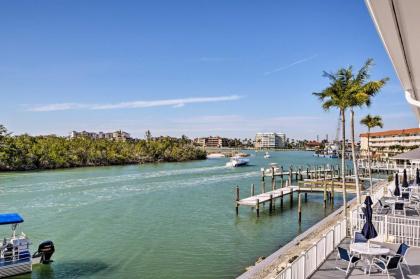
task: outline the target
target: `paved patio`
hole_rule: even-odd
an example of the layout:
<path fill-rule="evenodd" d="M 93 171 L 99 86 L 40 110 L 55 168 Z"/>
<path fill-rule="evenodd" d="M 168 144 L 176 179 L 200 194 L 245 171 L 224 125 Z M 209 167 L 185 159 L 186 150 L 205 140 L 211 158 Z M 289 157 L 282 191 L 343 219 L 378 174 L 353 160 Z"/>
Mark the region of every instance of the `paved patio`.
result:
<path fill-rule="evenodd" d="M 345 278 L 345 272 L 336 269 L 336 265 L 335 261 L 337 252 L 337 250 L 335 250 L 322 265 L 318 269 L 311 277 L 312 279 Z M 420 248 L 416 248 L 412 247 L 409 251 L 406 257 L 408 263 L 410 267 L 412 273 L 410 274 L 407 269 L 403 267 L 404 277 L 410 279 L 420 279 Z M 347 278 L 357 279 L 368 278 L 369 276 L 368 274 L 364 274 L 363 269 L 363 265 L 360 263 L 353 268 L 351 268 Z M 372 267 L 370 278 L 375 278 L 386 279 L 387 275 L 382 273 L 377 269 Z M 382 246 L 387 247 L 394 251 L 398 249 L 399 244 L 378 243 Z M 390 278 L 402 278 L 400 271 L 390 271 Z M 349 248 L 350 238 L 344 240 L 340 246 L 347 249 Z M 340 262 L 336 262 L 341 268 L 345 268 L 345 264 Z"/>

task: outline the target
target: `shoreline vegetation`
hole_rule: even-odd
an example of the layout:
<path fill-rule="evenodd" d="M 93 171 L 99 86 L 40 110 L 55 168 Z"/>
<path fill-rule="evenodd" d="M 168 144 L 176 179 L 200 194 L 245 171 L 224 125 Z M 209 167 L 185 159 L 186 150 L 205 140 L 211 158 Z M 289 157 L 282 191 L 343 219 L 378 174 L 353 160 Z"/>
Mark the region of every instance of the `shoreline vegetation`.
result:
<path fill-rule="evenodd" d="M 42 136 L 31 136 L 26 134 L 15 136 L 11 135 L 4 126 L 0 125 L 0 171 L 19 171 L 68 168 L 136 164 L 166 162 L 177 162 L 206 159 L 206 151 L 194 146 L 188 138 L 184 137 L 180 138 L 166 137 L 162 137 L 145 140 L 138 139 L 129 141 L 112 141 L 105 139 L 92 139 L 83 137 L 71 139 L 54 135 Z"/>

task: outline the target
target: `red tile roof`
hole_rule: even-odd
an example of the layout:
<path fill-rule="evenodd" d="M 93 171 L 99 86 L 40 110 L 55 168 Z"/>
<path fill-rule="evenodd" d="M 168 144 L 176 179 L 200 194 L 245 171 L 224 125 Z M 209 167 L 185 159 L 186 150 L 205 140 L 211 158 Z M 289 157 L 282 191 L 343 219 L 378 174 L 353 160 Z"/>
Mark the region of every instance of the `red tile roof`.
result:
<path fill-rule="evenodd" d="M 393 136 L 401 135 L 416 134 L 420 134 L 420 128 L 409 128 L 407 129 L 395 130 L 391 130 L 380 132 L 376 132 L 370 133 L 370 137 L 374 137 Z M 368 133 L 364 133 L 360 134 L 360 137 L 367 137 L 368 135 Z"/>

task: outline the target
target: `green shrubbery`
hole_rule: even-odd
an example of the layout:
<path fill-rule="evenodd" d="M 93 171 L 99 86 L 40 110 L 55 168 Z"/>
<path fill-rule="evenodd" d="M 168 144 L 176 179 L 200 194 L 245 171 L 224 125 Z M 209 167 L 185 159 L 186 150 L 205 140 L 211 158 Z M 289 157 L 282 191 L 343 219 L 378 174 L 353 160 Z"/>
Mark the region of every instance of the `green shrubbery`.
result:
<path fill-rule="evenodd" d="M 0 124 L 0 170 L 23 170 L 46 169 L 92 166 L 99 166 L 128 164 L 152 162 L 170 162 L 203 159 L 206 157 L 205 151 L 195 147 L 184 137 L 180 139 L 167 137 L 163 137 L 147 141 L 145 140 L 137 140 L 124 142 L 120 142 L 101 139 L 79 138 L 71 139 L 55 136 L 33 136 L 25 135 L 13 136 L 9 135 L 4 127 Z"/>

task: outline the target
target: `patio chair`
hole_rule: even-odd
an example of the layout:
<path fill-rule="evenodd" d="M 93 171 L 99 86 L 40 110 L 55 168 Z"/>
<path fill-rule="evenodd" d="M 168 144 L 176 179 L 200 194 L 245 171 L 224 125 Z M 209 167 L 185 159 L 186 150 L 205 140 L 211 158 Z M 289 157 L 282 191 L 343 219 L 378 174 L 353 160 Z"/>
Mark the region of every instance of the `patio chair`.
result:
<path fill-rule="evenodd" d="M 369 270 L 369 274 L 370 276 L 372 266 L 374 266 L 381 270 L 383 272 L 381 273 L 386 273 L 388 278 L 390 278 L 389 273 L 389 271 L 399 269 L 401 273 L 401 275 L 403 279 L 405 278 L 401 267 L 401 260 L 402 256 L 397 254 L 397 255 L 390 257 L 388 256 L 386 260 L 378 258 L 373 258 L 372 263 L 372 265 L 371 264 Z"/>
<path fill-rule="evenodd" d="M 364 235 L 360 232 L 355 232 L 354 235 L 353 243 L 366 243 L 368 242 L 368 238 L 367 240 Z"/>
<path fill-rule="evenodd" d="M 353 255 L 352 257 L 349 252 L 349 251 L 343 248 L 338 246 L 338 251 L 336 259 L 336 269 L 341 270 L 339 271 L 344 271 L 346 275 L 348 274 L 351 266 L 353 266 L 354 267 L 360 259 L 359 257 Z M 347 267 L 345 270 L 337 266 L 337 262 L 338 260 L 343 261 L 347 263 Z"/>
<path fill-rule="evenodd" d="M 411 247 L 404 243 L 402 243 L 399 247 L 396 253 L 396 255 L 400 255 L 402 257 L 400 262 L 405 265 L 410 274 L 411 272 L 411 271 L 406 259 L 406 255 L 408 251 L 410 248 Z"/>
<path fill-rule="evenodd" d="M 379 214 L 383 214 L 383 212 L 385 209 L 387 213 L 390 209 L 391 209 L 389 205 L 384 205 L 380 199 L 378 201 L 379 206 L 378 208 L 378 212 Z"/>
<path fill-rule="evenodd" d="M 405 209 L 406 211 L 409 210 L 416 212 L 418 216 L 419 215 L 420 217 L 420 203 L 418 202 L 412 201 L 409 205 L 405 206 Z"/>
<path fill-rule="evenodd" d="M 404 203 L 400 202 L 396 202 L 394 205 L 394 210 L 395 214 L 398 210 L 398 212 L 402 212 L 402 216 L 403 215 L 405 216 L 406 214 L 404 206 Z"/>
<path fill-rule="evenodd" d="M 411 197 L 410 197 L 412 201 L 419 202 L 420 202 L 420 197 L 416 194 L 411 194 Z"/>

